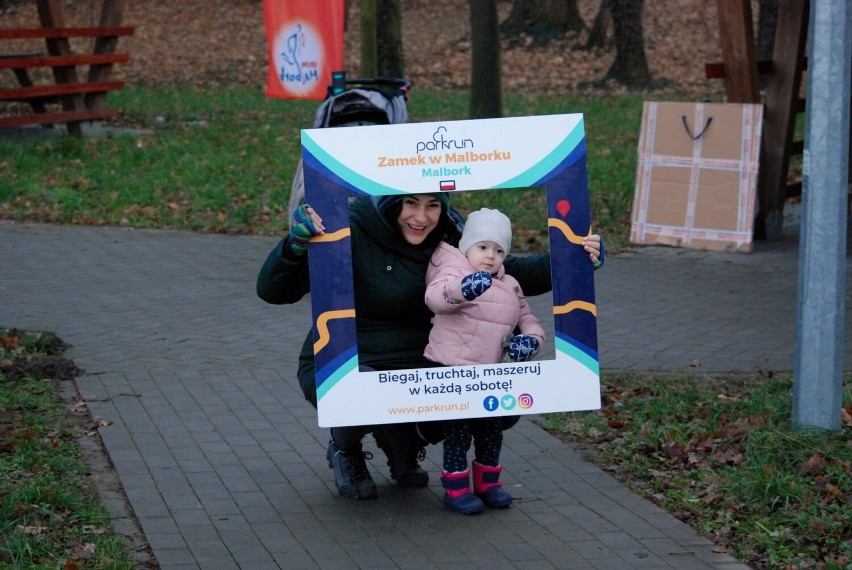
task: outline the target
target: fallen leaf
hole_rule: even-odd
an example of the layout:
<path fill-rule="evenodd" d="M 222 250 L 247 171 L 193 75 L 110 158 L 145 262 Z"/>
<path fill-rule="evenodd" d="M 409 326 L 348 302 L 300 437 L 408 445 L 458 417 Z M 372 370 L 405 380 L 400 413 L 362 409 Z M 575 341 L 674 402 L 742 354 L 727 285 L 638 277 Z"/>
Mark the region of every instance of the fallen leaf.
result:
<path fill-rule="evenodd" d="M 721 496 L 717 494 L 712 494 L 702 498 L 701 501 L 702 504 L 707 505 L 713 502 Z"/>
<path fill-rule="evenodd" d="M 802 465 L 799 471 L 803 475 L 815 476 L 820 474 L 825 470 L 826 462 L 824 458 L 818 454 L 814 454 Z"/>
<path fill-rule="evenodd" d="M 98 417 L 95 417 L 89 427 L 91 429 L 95 430 L 100 427 L 104 427 L 112 425 L 113 421 Z"/>
<path fill-rule="evenodd" d="M 663 450 L 671 461 L 674 462 L 682 460 L 684 454 L 684 450 L 682 446 L 672 441 L 668 441 L 663 444 Z"/>
<path fill-rule="evenodd" d="M 720 464 L 736 466 L 742 463 L 744 456 L 729 449 L 728 450 L 720 451 L 714 455 L 714 460 Z"/>

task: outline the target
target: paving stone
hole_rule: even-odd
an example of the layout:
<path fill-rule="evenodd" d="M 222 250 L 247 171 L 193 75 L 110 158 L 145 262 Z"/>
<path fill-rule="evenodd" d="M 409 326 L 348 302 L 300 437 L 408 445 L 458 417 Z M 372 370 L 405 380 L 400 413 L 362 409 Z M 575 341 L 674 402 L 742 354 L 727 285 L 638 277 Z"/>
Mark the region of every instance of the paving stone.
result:
<path fill-rule="evenodd" d="M 505 487 L 518 498 L 511 509 L 465 517 L 443 510 L 437 474 L 441 448 L 429 447 L 424 465 L 433 477 L 427 489 L 400 489 L 390 480 L 383 456 L 369 437 L 364 446 L 376 454 L 369 466 L 379 488 L 379 500 L 359 502 L 339 497 L 325 459 L 328 431 L 317 427 L 315 411 L 304 401 L 295 377 L 296 358 L 311 319 L 309 298 L 287 308 L 268 305 L 255 298 L 254 277 L 276 238 L 101 227 L 0 223 L 0 257 L 2 264 L 0 323 L 25 329 L 54 331 L 72 346 L 68 354 L 86 373 L 75 381 L 92 414 L 112 422 L 100 429 L 105 448 L 158 562 L 164 570 L 253 568 L 483 568 L 746 568 L 729 556 L 712 552 L 712 543 L 664 511 L 630 492 L 571 447 L 540 429 L 530 415 L 504 436 Z M 652 246 L 608 256 L 606 267 L 595 274 L 600 368 L 712 373 L 756 370 L 791 371 L 794 357 L 798 247 L 795 235 L 776 243 L 757 243 L 753 254 L 711 253 Z M 852 369 L 852 306 L 847 303 L 845 366 Z M 547 294 L 529 299 L 535 311 L 549 312 L 552 301 Z M 852 266 L 847 262 L 847 284 L 852 286 Z"/>

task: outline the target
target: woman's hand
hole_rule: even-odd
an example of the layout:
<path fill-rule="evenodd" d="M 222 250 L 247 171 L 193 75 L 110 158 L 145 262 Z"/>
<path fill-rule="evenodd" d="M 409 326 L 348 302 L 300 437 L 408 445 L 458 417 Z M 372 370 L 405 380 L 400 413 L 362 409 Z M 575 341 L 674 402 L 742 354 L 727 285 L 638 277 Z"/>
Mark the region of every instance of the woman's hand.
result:
<path fill-rule="evenodd" d="M 583 246 L 585 251 L 589 254 L 589 257 L 595 269 L 597 269 L 602 266 L 605 258 L 605 254 L 602 236 L 595 234 L 590 234 L 584 238 Z"/>
<path fill-rule="evenodd" d="M 311 238 L 318 235 L 324 235 L 324 227 L 322 223 L 322 218 L 307 204 L 303 204 L 294 212 L 290 221 L 290 228 L 289 241 L 292 251 L 298 255 L 303 255 L 307 253 L 308 244 Z"/>

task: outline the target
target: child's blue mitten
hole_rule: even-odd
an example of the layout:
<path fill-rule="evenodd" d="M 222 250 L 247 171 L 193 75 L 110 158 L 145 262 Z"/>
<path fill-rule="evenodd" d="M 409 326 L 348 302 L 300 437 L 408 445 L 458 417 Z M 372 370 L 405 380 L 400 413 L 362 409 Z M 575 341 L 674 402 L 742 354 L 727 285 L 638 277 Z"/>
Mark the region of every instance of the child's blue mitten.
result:
<path fill-rule="evenodd" d="M 532 359 L 539 349 L 539 341 L 534 337 L 526 335 L 515 335 L 507 347 L 506 352 L 509 360 L 516 362 L 523 362 Z"/>
<path fill-rule="evenodd" d="M 490 273 L 486 271 L 480 271 L 463 277 L 461 283 L 461 292 L 463 297 L 468 301 L 472 301 L 489 289 L 492 284 L 492 277 Z"/>

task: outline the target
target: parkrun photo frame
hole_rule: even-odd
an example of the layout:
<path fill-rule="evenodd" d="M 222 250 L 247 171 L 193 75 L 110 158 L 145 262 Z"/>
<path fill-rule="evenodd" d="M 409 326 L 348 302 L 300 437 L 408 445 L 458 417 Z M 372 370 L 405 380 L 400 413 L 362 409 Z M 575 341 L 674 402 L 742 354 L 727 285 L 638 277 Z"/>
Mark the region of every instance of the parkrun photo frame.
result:
<path fill-rule="evenodd" d="M 600 409 L 600 386 L 593 268 L 581 243 L 591 230 L 583 114 L 554 115 L 301 130 L 306 202 L 322 215 L 326 234 L 311 239 L 309 256 L 319 427 L 328 427 L 503 416 Z M 522 191 L 533 186 L 545 188 L 551 261 L 554 357 L 522 363 L 505 363 L 382 371 L 359 371 L 351 239 L 348 210 L 351 198 L 362 196 L 515 189 Z M 544 323 L 547 315 L 536 315 Z"/>

